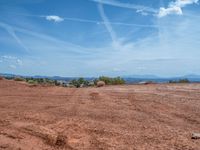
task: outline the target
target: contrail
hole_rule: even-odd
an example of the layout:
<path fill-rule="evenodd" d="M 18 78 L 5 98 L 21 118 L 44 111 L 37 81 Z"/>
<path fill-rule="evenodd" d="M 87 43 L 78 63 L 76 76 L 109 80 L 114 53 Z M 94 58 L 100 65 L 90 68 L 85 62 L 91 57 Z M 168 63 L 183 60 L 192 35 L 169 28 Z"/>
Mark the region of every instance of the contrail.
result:
<path fill-rule="evenodd" d="M 73 50 L 72 52 L 85 54 L 89 54 L 88 49 L 89 51 L 89 49 L 76 44 L 71 43 L 66 41 L 61 40 L 51 36 L 40 33 L 35 32 L 28 30 L 22 28 L 16 27 L 11 26 L 2 22 L 0 22 L 0 27 L 1 27 L 7 30 L 12 37 L 17 39 L 14 40 L 18 40 L 17 41 L 22 47 L 26 48 L 21 41 L 16 35 L 15 37 L 15 32 L 13 35 L 12 30 L 15 31 L 17 31 L 21 33 L 27 34 L 37 38 L 43 39 L 49 41 L 61 44 L 66 45 L 73 47 L 75 47 L 78 49 L 75 51 Z"/>
<path fill-rule="evenodd" d="M 102 4 L 109 5 L 117 7 L 126 8 L 130 9 L 141 10 L 149 12 L 156 13 L 159 11 L 153 8 L 140 5 L 131 4 L 127 3 L 122 3 L 115 0 L 89 0 L 91 1 L 99 3 L 101 2 Z"/>
<path fill-rule="evenodd" d="M 154 25 L 150 25 L 136 24 L 128 23 L 118 22 L 114 22 L 102 21 L 92 20 L 77 18 L 64 17 L 64 20 L 66 20 L 78 22 L 88 23 L 101 24 L 108 24 L 108 23 L 112 25 L 127 26 L 133 26 L 147 28 L 156 28 L 158 27 Z"/>
<path fill-rule="evenodd" d="M 109 22 L 109 20 L 105 14 L 102 3 L 100 2 L 98 5 L 100 15 L 104 22 L 104 24 L 110 35 L 114 43 L 115 42 L 117 41 L 117 37 L 116 34 L 113 29 Z"/>
<path fill-rule="evenodd" d="M 156 28 L 158 27 L 154 25 L 150 25 L 136 24 L 131 23 L 117 22 L 113 22 L 101 21 L 89 19 L 76 18 L 72 17 L 61 17 L 65 20 L 62 21 L 71 21 L 83 23 L 101 24 L 108 24 L 108 23 L 112 25 L 125 26 L 132 26 L 144 28 Z M 37 15 L 21 14 L 14 14 L 16 15 L 28 17 L 34 17 L 47 19 L 45 18 L 49 15 Z"/>
<path fill-rule="evenodd" d="M 21 40 L 16 34 L 14 29 L 10 26 L 6 24 L 0 22 L 0 26 L 6 30 L 16 41 L 16 42 L 28 52 L 29 51 L 27 47 L 25 46 Z"/>

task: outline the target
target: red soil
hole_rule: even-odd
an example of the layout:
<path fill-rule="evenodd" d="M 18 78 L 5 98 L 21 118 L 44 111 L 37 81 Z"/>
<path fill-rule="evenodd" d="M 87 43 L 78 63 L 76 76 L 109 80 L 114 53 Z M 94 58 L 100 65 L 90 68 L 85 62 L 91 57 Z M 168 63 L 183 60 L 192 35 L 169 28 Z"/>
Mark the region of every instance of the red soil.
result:
<path fill-rule="evenodd" d="M 191 139 L 191 133 L 200 133 L 200 84 L 160 84 L 121 86 L 113 86 L 98 88 L 84 88 L 78 89 L 72 88 L 52 87 L 32 86 L 22 83 L 13 81 L 1 80 L 0 83 L 0 149 L 15 150 L 44 150 L 67 149 L 85 149 L 94 150 L 98 149 L 135 150 L 200 150 L 200 140 L 195 140 Z"/>

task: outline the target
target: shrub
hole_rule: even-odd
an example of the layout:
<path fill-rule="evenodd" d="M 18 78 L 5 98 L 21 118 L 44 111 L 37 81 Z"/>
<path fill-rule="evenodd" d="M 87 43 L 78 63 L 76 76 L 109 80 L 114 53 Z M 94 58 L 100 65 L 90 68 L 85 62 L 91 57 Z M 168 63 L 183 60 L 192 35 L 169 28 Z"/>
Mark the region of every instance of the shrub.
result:
<path fill-rule="evenodd" d="M 80 82 L 79 84 L 78 80 L 75 79 L 73 80 L 69 83 L 77 88 L 81 87 L 80 86 Z"/>
<path fill-rule="evenodd" d="M 112 84 L 116 85 L 125 84 L 125 80 L 119 77 L 114 78 L 112 80 Z"/>
<path fill-rule="evenodd" d="M 177 81 L 170 80 L 169 83 L 176 83 Z"/>
<path fill-rule="evenodd" d="M 31 84 L 37 84 L 37 81 L 32 80 L 28 80 L 28 83 Z"/>
<path fill-rule="evenodd" d="M 191 82 L 187 79 L 181 79 L 177 81 L 174 80 L 170 80 L 169 83 L 189 83 Z"/>
<path fill-rule="evenodd" d="M 32 78 L 26 78 L 26 82 L 28 82 L 29 84 L 29 82 L 33 83 L 33 82 L 37 84 L 48 84 L 55 85 L 58 83 L 54 80 L 53 80 L 45 78 L 34 78 L 30 77 Z"/>
<path fill-rule="evenodd" d="M 25 79 L 20 77 L 16 77 L 15 76 L 14 81 L 25 81 Z"/>
<path fill-rule="evenodd" d="M 179 83 L 189 83 L 191 82 L 187 79 L 181 79 L 180 78 Z"/>
<path fill-rule="evenodd" d="M 70 81 L 70 84 L 76 87 L 76 88 L 89 86 L 89 81 L 88 81 L 83 78 L 78 78 L 80 79 L 75 79 Z"/>
<path fill-rule="evenodd" d="M 112 83 L 112 79 L 108 77 L 104 76 L 100 76 L 102 77 L 99 77 L 98 81 L 102 81 L 105 82 L 106 85 L 111 85 Z"/>
<path fill-rule="evenodd" d="M 102 81 L 107 85 L 118 85 L 125 84 L 125 80 L 120 77 L 112 78 L 104 76 L 103 76 L 99 77 L 99 78 L 94 80 L 94 82 L 97 86 L 98 81 Z"/>
<path fill-rule="evenodd" d="M 55 79 L 54 83 L 56 86 L 60 86 L 62 84 L 56 80 Z"/>

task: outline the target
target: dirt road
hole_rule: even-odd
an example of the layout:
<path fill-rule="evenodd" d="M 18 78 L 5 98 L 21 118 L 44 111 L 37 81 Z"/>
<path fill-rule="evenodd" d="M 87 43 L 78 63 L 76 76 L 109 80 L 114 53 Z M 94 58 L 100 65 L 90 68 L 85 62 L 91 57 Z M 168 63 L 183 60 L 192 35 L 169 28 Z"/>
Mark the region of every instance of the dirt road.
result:
<path fill-rule="evenodd" d="M 11 150 L 45 150 L 66 149 L 77 150 L 81 149 L 96 150 L 154 150 L 200 150 L 200 140 L 195 140 L 191 139 L 192 132 L 200 133 L 200 84 L 162 84 L 142 85 L 120 86 L 112 86 L 100 88 L 83 88 L 79 89 L 55 87 L 30 86 L 24 83 L 12 81 L 2 80 L 0 82 L 0 149 Z"/>

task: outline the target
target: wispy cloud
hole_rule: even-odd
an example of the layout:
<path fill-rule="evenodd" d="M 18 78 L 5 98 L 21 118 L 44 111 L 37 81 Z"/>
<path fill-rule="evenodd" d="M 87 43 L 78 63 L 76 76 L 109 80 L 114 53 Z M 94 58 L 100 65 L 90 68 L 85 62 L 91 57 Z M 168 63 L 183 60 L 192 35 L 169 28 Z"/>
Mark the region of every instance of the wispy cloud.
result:
<path fill-rule="evenodd" d="M 9 65 L 9 68 L 14 69 L 18 68 L 14 65 Z"/>
<path fill-rule="evenodd" d="M 2 56 L 3 59 L 9 60 L 13 60 L 17 59 L 17 57 L 6 55 Z"/>
<path fill-rule="evenodd" d="M 45 17 L 46 19 L 46 20 L 50 21 L 59 22 L 65 21 L 64 20 L 62 17 L 54 15 L 50 15 Z"/>
<path fill-rule="evenodd" d="M 15 56 L 7 55 L 2 55 L 4 56 L 0 56 L 0 62 L 3 63 L 5 62 L 9 64 L 9 68 L 16 69 L 18 67 L 23 65 L 23 61 L 19 58 Z"/>
<path fill-rule="evenodd" d="M 136 12 L 144 16 L 146 16 L 150 14 L 146 12 L 142 9 L 138 9 Z"/>
<path fill-rule="evenodd" d="M 158 14 L 158 17 L 162 17 L 172 14 L 181 15 L 183 14 L 182 9 L 184 7 L 191 4 L 197 4 L 199 0 L 177 0 L 174 2 L 170 2 L 169 6 L 167 8 L 161 7 Z"/>

